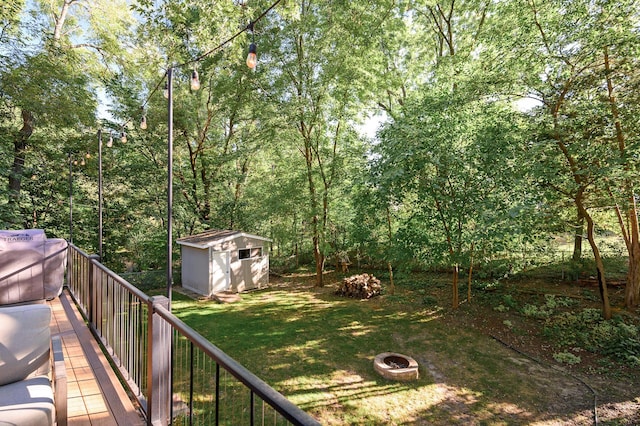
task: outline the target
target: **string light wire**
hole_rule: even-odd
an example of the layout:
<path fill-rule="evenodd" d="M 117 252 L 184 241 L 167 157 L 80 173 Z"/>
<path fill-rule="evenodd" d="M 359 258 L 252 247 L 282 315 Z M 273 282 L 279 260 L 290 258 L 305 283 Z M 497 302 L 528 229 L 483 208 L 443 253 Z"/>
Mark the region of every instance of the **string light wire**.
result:
<path fill-rule="evenodd" d="M 140 107 L 143 111 L 150 101 L 152 97 L 160 88 L 165 80 L 169 68 L 175 69 L 195 64 L 205 58 L 218 51 L 244 33 L 248 31 L 253 31 L 254 25 L 267 15 L 272 10 L 283 0 L 277 0 L 265 10 L 255 19 L 251 21 L 243 28 L 210 50 L 196 57 L 185 62 L 170 66 L 165 71 L 161 79 L 156 84 Z M 124 129 L 126 125 L 133 121 L 133 118 L 129 118 L 120 126 Z"/>

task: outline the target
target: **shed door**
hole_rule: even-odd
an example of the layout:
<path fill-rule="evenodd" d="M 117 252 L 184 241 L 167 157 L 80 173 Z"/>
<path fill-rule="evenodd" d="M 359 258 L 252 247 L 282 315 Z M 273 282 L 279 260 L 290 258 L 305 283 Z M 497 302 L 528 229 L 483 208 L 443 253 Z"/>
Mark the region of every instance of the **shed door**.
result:
<path fill-rule="evenodd" d="M 230 256 L 229 252 L 215 252 L 211 251 L 211 269 L 210 273 L 211 285 L 211 294 L 223 291 L 228 290 L 230 286 Z"/>

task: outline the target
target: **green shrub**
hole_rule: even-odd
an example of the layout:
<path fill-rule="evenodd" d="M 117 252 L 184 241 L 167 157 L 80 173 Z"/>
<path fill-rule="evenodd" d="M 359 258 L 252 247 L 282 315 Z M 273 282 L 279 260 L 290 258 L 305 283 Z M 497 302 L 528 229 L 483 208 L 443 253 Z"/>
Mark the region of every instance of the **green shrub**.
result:
<path fill-rule="evenodd" d="M 572 365 L 577 364 L 581 362 L 581 358 L 569 352 L 561 352 L 559 353 L 555 353 L 554 352 L 553 357 L 557 362 Z"/>
<path fill-rule="evenodd" d="M 570 313 L 563 313 L 549 319 L 545 327 L 544 334 L 558 340 L 560 344 L 566 346 L 575 345 L 596 353 L 602 354 L 621 361 L 637 364 L 640 357 L 640 326 L 624 321 L 623 317 L 617 316 L 610 320 L 604 320 L 599 310 L 592 308 Z"/>
<path fill-rule="evenodd" d="M 553 310 L 562 307 L 569 307 L 575 304 L 575 301 L 570 298 L 564 298 L 549 294 L 545 294 L 545 305 L 549 310 Z"/>
<path fill-rule="evenodd" d="M 127 273 L 121 274 L 128 282 L 144 292 L 149 292 L 156 289 L 162 289 L 166 288 L 166 273 L 163 271 L 142 271 L 144 272 Z M 175 278 L 176 274 L 174 274 L 174 284 L 178 284 Z"/>
<path fill-rule="evenodd" d="M 504 259 L 502 260 L 496 260 L 486 263 L 482 268 L 475 271 L 475 276 L 479 279 L 484 280 L 489 279 L 493 279 L 497 277 L 505 277 L 512 274 L 514 269 L 510 259 Z"/>
<path fill-rule="evenodd" d="M 502 304 L 499 305 L 493 308 L 495 311 L 504 313 L 505 312 L 509 311 L 509 308 Z"/>
<path fill-rule="evenodd" d="M 637 363 L 640 353 L 640 328 L 633 325 L 625 324 L 620 317 L 616 317 L 613 321 L 603 321 L 594 329 L 595 339 L 599 344 L 601 352 L 609 356 L 616 358 L 620 358 L 630 362 Z"/>
<path fill-rule="evenodd" d="M 556 297 L 555 295 L 545 294 L 545 301 L 543 305 L 539 306 L 528 304 L 522 308 L 522 313 L 526 316 L 539 319 L 548 319 L 560 308 L 568 307 L 576 303 L 574 300 L 570 298 Z"/>
<path fill-rule="evenodd" d="M 485 292 L 492 292 L 497 290 L 501 288 L 502 284 L 498 281 L 496 280 L 492 280 L 494 281 L 474 281 L 472 284 L 472 289 Z"/>
<path fill-rule="evenodd" d="M 543 319 L 548 319 L 551 315 L 551 311 L 546 310 L 544 306 L 539 307 L 531 304 L 527 304 L 522 308 L 522 312 L 525 316 L 534 318 Z"/>
<path fill-rule="evenodd" d="M 511 294 L 507 294 L 503 296 L 503 304 L 508 307 L 511 308 L 517 308 L 517 303 L 516 301 Z"/>

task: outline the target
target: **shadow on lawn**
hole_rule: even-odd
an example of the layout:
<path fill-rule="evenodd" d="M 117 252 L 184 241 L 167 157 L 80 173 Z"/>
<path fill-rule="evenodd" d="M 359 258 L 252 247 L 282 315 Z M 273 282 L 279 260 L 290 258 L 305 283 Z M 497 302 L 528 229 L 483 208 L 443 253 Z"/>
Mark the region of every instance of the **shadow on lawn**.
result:
<path fill-rule="evenodd" d="M 290 288 L 280 285 L 275 288 L 244 294 L 242 302 L 226 305 L 194 301 L 181 296 L 174 300 L 174 312 L 190 326 L 301 407 L 319 418 L 323 424 L 525 424 L 591 424 L 593 397 L 583 385 L 571 378 L 537 364 L 511 351 L 484 335 L 454 326 L 445 312 L 414 305 L 391 303 L 383 299 L 361 301 L 338 298 L 331 293 L 332 289 Z M 420 363 L 420 380 L 408 383 L 390 382 L 377 375 L 371 365 L 376 354 L 387 351 L 403 352 L 413 357 Z"/>

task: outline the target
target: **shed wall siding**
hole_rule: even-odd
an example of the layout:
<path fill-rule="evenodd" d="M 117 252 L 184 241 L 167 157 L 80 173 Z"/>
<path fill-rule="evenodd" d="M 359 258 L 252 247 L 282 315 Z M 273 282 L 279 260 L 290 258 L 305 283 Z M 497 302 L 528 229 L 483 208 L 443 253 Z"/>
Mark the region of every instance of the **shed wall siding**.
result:
<path fill-rule="evenodd" d="M 244 264 L 242 269 L 243 275 L 243 280 L 247 289 L 256 288 L 261 288 L 266 287 L 269 283 L 269 256 L 264 256 L 251 259 L 239 261 Z"/>
<path fill-rule="evenodd" d="M 211 293 L 210 284 L 210 276 L 209 253 L 208 249 L 199 249 L 182 245 L 182 286 L 186 288 L 204 295 L 208 295 Z"/>
<path fill-rule="evenodd" d="M 239 260 L 235 263 L 239 265 L 237 269 L 236 280 L 237 278 L 235 289 L 240 292 L 246 290 L 262 288 L 266 287 L 268 284 L 269 260 L 268 254 L 263 256 L 255 258 Z"/>
<path fill-rule="evenodd" d="M 234 249 L 231 252 L 231 287 L 233 291 L 240 292 L 248 290 L 262 288 L 268 286 L 268 255 L 264 254 L 268 252 L 267 241 L 246 237 L 238 237 L 232 241 Z M 263 247 L 263 256 L 258 258 L 244 259 L 240 260 L 238 250 L 248 248 L 255 248 L 258 247 Z M 266 269 L 263 268 L 266 263 Z"/>

